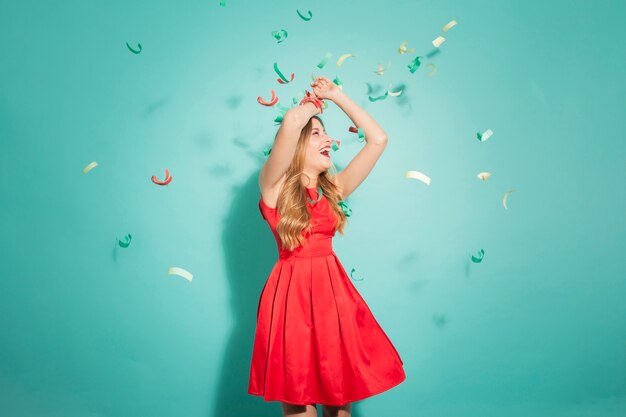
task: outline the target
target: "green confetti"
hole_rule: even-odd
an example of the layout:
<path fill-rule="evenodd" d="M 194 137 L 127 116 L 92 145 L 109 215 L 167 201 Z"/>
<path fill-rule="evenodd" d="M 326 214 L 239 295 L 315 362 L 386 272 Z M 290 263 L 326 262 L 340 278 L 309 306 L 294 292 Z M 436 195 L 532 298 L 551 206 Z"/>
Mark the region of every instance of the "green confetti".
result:
<path fill-rule="evenodd" d="M 334 81 L 333 79 L 333 83 L 337 85 L 338 86 L 342 86 L 343 84 L 338 77 L 335 77 Z"/>
<path fill-rule="evenodd" d="M 286 83 L 290 82 L 289 81 L 280 71 L 278 68 L 277 63 L 276 61 L 274 64 L 274 69 L 275 71 L 282 80 Z"/>
<path fill-rule="evenodd" d="M 476 257 L 472 255 L 471 256 L 471 260 L 475 263 L 479 263 L 483 260 L 484 254 L 484 250 L 482 249 L 478 252 L 479 256 L 480 257 Z"/>
<path fill-rule="evenodd" d="M 126 248 L 130 245 L 132 238 L 131 234 L 127 234 L 125 237 L 125 241 L 123 243 L 120 239 L 116 238 L 117 241 L 120 247 L 125 248 Z"/>
<path fill-rule="evenodd" d="M 309 17 L 307 18 L 301 14 L 299 10 L 297 10 L 297 13 L 299 16 L 301 18 L 305 21 L 310 21 L 312 17 L 312 12 L 310 10 L 308 11 Z"/>
<path fill-rule="evenodd" d="M 358 129 L 358 136 L 359 142 L 363 142 L 365 137 L 364 133 L 364 129 L 361 127 L 359 128 Z"/>
<path fill-rule="evenodd" d="M 416 56 L 412 62 L 408 65 L 408 69 L 409 68 L 411 73 L 413 73 L 418 69 L 421 64 L 420 59 L 422 57 Z"/>
<path fill-rule="evenodd" d="M 327 63 L 332 56 L 332 53 L 328 52 L 324 55 L 324 56 L 320 63 L 316 66 L 321 69 L 327 64 Z"/>
<path fill-rule="evenodd" d="M 220 0 L 220 6 L 225 7 L 226 5 L 226 0 Z"/>
<path fill-rule="evenodd" d="M 277 39 L 278 42 L 276 43 L 280 43 L 282 42 L 287 38 L 288 34 L 286 30 L 282 29 L 278 30 L 280 31 L 272 31 L 272 36 Z"/>
<path fill-rule="evenodd" d="M 374 102 L 379 100 L 383 100 L 386 99 L 389 93 L 387 90 L 384 95 L 376 97 L 368 96 L 369 100 L 369 101 Z"/>
<path fill-rule="evenodd" d="M 270 145 L 268 145 L 263 151 L 264 155 L 267 156 L 271 153 L 272 146 Z"/>
<path fill-rule="evenodd" d="M 346 217 L 350 217 L 352 212 L 352 211 L 347 204 L 342 200 L 338 202 L 338 204 L 342 209 Z"/>
<path fill-rule="evenodd" d="M 319 185 L 317 188 L 318 198 L 315 200 L 310 199 L 307 195 L 307 201 L 308 199 L 309 203 L 314 204 L 318 202 L 321 198 L 323 195 L 323 191 L 321 187 Z"/>
<path fill-rule="evenodd" d="M 128 43 L 127 41 L 126 44 L 126 45 L 129 50 L 135 54 L 139 54 L 142 50 L 142 46 L 139 42 L 138 45 L 138 50 L 133 49 Z"/>
<path fill-rule="evenodd" d="M 484 133 L 477 132 L 477 139 L 482 142 L 486 141 L 487 139 L 493 135 L 493 133 L 491 129 L 487 129 Z"/>
<path fill-rule="evenodd" d="M 337 151 L 339 148 L 340 147 L 336 144 L 337 143 L 333 141 L 331 144 L 331 149 L 332 147 L 333 151 Z"/>
<path fill-rule="evenodd" d="M 357 281 L 362 281 L 363 279 L 364 278 L 359 279 L 355 279 L 353 278 L 353 274 L 355 270 L 355 268 L 352 268 L 350 275 L 350 278 Z"/>

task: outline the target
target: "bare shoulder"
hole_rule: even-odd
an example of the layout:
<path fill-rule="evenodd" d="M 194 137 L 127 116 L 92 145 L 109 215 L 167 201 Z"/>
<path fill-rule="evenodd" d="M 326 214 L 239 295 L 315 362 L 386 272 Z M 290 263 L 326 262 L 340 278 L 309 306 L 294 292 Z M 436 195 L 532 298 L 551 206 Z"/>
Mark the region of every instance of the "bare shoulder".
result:
<path fill-rule="evenodd" d="M 261 197 L 266 205 L 271 208 L 276 208 L 279 194 L 281 188 L 286 178 L 286 172 L 281 178 L 275 185 L 268 187 L 260 187 Z"/>

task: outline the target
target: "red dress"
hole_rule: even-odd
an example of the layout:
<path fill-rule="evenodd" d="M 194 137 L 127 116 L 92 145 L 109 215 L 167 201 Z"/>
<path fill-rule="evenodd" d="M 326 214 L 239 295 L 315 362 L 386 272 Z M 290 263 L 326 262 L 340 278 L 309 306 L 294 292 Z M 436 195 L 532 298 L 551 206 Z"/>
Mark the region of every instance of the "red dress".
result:
<path fill-rule="evenodd" d="M 248 393 L 264 397 L 264 401 L 279 401 L 294 404 L 319 404 L 340 406 L 372 396 L 392 388 L 406 379 L 402 361 L 397 351 L 352 283 L 332 247 L 337 218 L 323 195 L 316 203 L 307 202 L 314 228 L 305 243 L 291 251 L 283 249 L 276 229 L 280 216 L 277 209 L 267 206 L 261 197 L 259 204 L 261 215 L 268 223 L 277 243 L 279 258 L 272 269 L 260 295 L 249 380 Z M 306 188 L 311 200 L 316 200 L 318 196 L 316 188 Z"/>

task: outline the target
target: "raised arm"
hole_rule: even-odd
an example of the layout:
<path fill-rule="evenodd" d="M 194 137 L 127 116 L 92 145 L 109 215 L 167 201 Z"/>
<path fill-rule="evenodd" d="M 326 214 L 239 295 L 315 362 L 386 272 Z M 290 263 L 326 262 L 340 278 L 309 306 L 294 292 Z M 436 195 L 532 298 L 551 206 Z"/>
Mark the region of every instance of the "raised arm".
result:
<path fill-rule="evenodd" d="M 318 97 L 330 99 L 341 108 L 352 121 L 357 128 L 363 128 L 366 144 L 342 171 L 337 174 L 336 178 L 338 185 L 342 191 L 342 195 L 344 199 L 358 187 L 371 171 L 385 148 L 387 143 L 387 134 L 372 117 L 353 101 L 340 89 L 331 81 L 324 77 L 318 77 L 319 80 L 314 87 L 314 91 Z"/>
<path fill-rule="evenodd" d="M 275 138 L 271 151 L 262 168 L 259 175 L 259 186 L 262 191 L 272 189 L 282 178 L 291 164 L 300 134 L 304 126 L 307 124 L 311 117 L 319 113 L 319 109 L 313 103 L 307 102 L 303 104 L 289 109 L 285 114 Z"/>

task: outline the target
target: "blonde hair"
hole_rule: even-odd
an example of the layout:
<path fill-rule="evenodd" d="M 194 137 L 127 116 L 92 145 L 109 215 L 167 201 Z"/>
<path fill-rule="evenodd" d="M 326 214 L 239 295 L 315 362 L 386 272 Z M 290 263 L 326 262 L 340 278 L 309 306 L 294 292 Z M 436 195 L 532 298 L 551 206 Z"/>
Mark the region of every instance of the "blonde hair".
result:
<path fill-rule="evenodd" d="M 286 173 L 286 177 L 281 189 L 277 202 L 277 209 L 281 216 L 276 229 L 284 248 L 291 251 L 303 243 L 311 230 L 311 215 L 307 208 L 305 200 L 308 196 L 306 186 L 302 184 L 301 177 L 304 166 L 308 144 L 313 125 L 312 118 L 316 118 L 324 127 L 322 120 L 317 116 L 313 116 L 303 128 L 300 134 L 292 162 Z M 335 183 L 337 171 L 335 166 L 331 162 L 331 168 L 321 173 L 318 178 L 318 184 L 338 220 L 335 230 L 343 236 L 347 218 L 338 203 L 342 200 L 339 188 Z M 301 235 L 305 229 L 305 238 Z"/>

